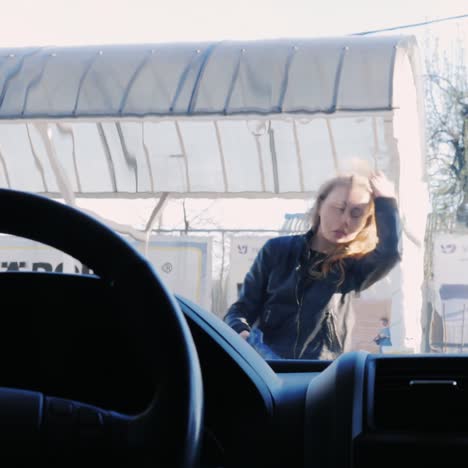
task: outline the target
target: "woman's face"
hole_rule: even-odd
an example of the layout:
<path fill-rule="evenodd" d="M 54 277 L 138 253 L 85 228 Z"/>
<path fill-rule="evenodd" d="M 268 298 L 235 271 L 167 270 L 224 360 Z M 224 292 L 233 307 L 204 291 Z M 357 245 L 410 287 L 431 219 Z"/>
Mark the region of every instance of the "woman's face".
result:
<path fill-rule="evenodd" d="M 334 187 L 322 203 L 319 210 L 320 222 L 318 232 L 325 240 L 333 244 L 344 244 L 353 241 L 364 226 L 368 216 L 369 207 L 371 199 L 371 194 L 365 187 L 358 185 L 354 185 L 350 184 L 338 185 Z"/>

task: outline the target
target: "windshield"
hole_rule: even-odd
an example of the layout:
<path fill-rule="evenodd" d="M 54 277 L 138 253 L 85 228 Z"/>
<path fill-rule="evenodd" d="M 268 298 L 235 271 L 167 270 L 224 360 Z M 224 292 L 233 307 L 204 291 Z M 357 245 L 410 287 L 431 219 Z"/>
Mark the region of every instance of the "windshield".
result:
<path fill-rule="evenodd" d="M 330 360 L 349 350 L 389 353 L 465 352 L 468 340 L 467 291 L 465 267 L 468 256 L 468 190 L 465 167 L 468 129 L 467 39 L 461 28 L 450 37 L 436 27 L 423 31 L 416 28 L 403 35 L 383 34 L 322 38 L 190 43 L 157 47 L 143 45 L 98 47 L 10 49 L 4 55 L 2 100 L 0 104 L 0 180 L 2 187 L 27 190 L 62 200 L 98 217 L 132 243 L 154 266 L 169 289 L 218 317 L 266 359 L 309 359 Z M 0 236 L 1 271 L 26 270 L 91 274 L 88 268 L 54 250 L 10 236 Z"/>

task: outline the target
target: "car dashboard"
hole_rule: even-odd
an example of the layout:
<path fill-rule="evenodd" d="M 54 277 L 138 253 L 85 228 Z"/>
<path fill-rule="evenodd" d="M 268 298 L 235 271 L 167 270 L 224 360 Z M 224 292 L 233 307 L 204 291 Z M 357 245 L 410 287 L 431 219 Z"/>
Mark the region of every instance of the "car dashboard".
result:
<path fill-rule="evenodd" d="M 468 358 L 463 355 L 375 355 L 362 351 L 346 353 L 334 361 L 266 361 L 247 343 L 217 317 L 179 296 L 178 302 L 188 322 L 200 361 L 205 399 L 202 447 L 199 466 L 207 468 L 222 467 L 287 467 L 328 468 L 430 466 L 448 466 L 468 453 Z M 122 313 L 131 313 L 133 307 L 145 307 L 133 298 L 111 295 L 107 286 L 98 277 L 41 273 L 12 273 L 0 275 L 3 305 L 0 347 L 2 359 L 2 386 L 38 391 L 129 414 L 137 413 L 146 407 L 158 382 L 147 371 L 144 360 L 115 319 Z"/>
<path fill-rule="evenodd" d="M 266 362 L 246 343 L 217 319 L 198 309 L 187 301 L 181 300 L 181 305 L 189 322 L 200 357 L 206 395 L 205 427 L 212 439 L 217 441 L 218 457 L 215 464 L 201 466 L 247 466 L 321 468 L 447 466 L 468 455 L 468 357 L 461 355 L 379 355 L 361 351 L 347 352 L 333 362 L 279 360 Z"/>

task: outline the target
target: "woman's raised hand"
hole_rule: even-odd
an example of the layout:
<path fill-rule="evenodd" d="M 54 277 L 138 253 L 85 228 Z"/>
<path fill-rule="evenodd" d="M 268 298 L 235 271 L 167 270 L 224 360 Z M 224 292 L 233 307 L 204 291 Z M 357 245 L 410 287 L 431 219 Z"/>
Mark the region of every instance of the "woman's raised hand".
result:
<path fill-rule="evenodd" d="M 395 197 L 395 189 L 394 185 L 385 175 L 382 171 L 377 171 L 370 175 L 369 180 L 372 189 L 372 193 L 374 197 Z"/>

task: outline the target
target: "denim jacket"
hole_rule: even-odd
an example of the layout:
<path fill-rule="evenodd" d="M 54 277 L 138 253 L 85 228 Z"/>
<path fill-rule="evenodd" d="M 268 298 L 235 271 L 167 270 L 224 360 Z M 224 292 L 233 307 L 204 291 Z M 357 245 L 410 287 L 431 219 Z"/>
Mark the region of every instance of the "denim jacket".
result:
<path fill-rule="evenodd" d="M 238 300 L 231 305 L 224 319 L 226 323 L 239 333 L 245 330 L 249 331 L 255 326 L 262 330 L 264 343 L 277 355 L 286 359 L 333 359 L 350 348 L 354 317 L 352 309 L 352 295 L 367 288 L 386 275 L 401 258 L 400 243 L 401 230 L 397 204 L 394 198 L 376 197 L 375 208 L 378 242 L 375 249 L 361 258 L 347 257 L 343 262 L 345 276 L 340 285 L 340 270 L 333 267 L 324 279 L 309 281 L 307 269 L 311 252 L 309 246 L 313 231 L 300 235 L 282 236 L 268 240 L 259 252 L 244 280 Z"/>

